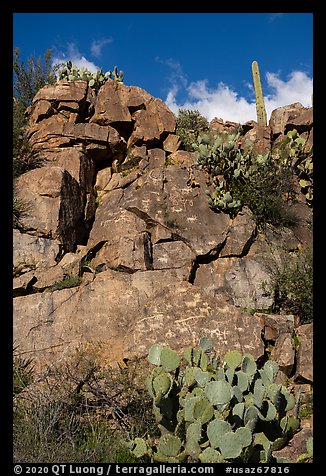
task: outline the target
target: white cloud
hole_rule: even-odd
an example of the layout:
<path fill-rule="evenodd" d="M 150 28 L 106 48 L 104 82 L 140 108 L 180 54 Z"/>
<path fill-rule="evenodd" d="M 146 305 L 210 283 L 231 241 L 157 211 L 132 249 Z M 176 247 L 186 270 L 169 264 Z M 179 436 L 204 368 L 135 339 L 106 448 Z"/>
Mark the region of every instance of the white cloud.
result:
<path fill-rule="evenodd" d="M 97 57 L 95 58 L 100 58 L 102 54 L 102 50 L 104 46 L 112 42 L 114 40 L 111 38 L 102 38 L 104 39 L 97 40 L 93 40 L 92 44 L 91 45 L 90 50 L 93 56 Z"/>
<path fill-rule="evenodd" d="M 297 102 L 301 103 L 306 107 L 310 107 L 312 102 L 311 98 L 313 90 L 313 80 L 307 76 L 303 71 L 293 71 L 288 77 L 288 81 L 284 81 L 279 78 L 277 74 L 271 73 L 267 73 L 266 77 L 267 77 L 268 86 L 273 91 L 265 99 L 266 111 L 269 116 L 272 110 L 280 106 Z"/>
<path fill-rule="evenodd" d="M 96 64 L 86 59 L 80 52 L 77 47 L 74 43 L 69 43 L 67 47 L 67 52 L 58 52 L 56 56 L 53 57 L 52 61 L 52 65 L 60 63 L 65 63 L 70 60 L 72 62 L 73 66 L 77 66 L 79 68 L 83 67 L 94 73 L 100 69 Z"/>
<path fill-rule="evenodd" d="M 183 102 L 178 102 L 177 96 L 180 92 L 181 88 L 175 84 L 170 90 L 165 101 L 168 107 L 177 115 L 179 108 L 186 109 L 197 110 L 210 121 L 216 116 L 225 120 L 243 123 L 250 120 L 256 120 L 256 107 L 254 98 L 249 100 L 241 96 L 227 85 L 220 82 L 215 89 L 209 89 L 207 80 L 199 80 L 201 81 L 192 82 L 181 91 L 186 93 L 186 98 Z M 308 77 L 306 73 L 299 71 L 294 71 L 289 76 L 286 81 L 280 79 L 278 75 L 274 73 L 267 73 L 266 76 L 269 94 L 265 94 L 265 103 L 268 120 L 272 111 L 276 108 L 296 102 L 300 102 L 306 107 L 311 106 L 311 99 L 313 84 L 312 79 Z"/>

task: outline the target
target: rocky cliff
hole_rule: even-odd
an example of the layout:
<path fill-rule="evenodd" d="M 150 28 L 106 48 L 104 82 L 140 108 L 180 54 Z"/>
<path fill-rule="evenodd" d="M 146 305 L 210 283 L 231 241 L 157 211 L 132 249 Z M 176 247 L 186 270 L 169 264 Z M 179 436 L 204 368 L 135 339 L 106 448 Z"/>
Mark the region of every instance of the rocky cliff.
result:
<path fill-rule="evenodd" d="M 39 366 L 65 358 L 80 345 L 90 343 L 97 345 L 104 361 L 108 363 L 146 354 L 153 343 L 160 342 L 176 349 L 197 344 L 200 337 L 210 336 L 221 355 L 233 348 L 252 353 L 257 359 L 265 354 L 267 345 L 286 376 L 293 376 L 297 382 L 312 384 L 312 325 L 300 323 L 295 315 L 276 315 L 261 311 L 272 308 L 274 297 L 272 291 L 268 291 L 274 268 L 290 253 L 311 242 L 312 236 L 306 220 L 312 213 L 298 193 L 294 206 L 298 219 L 297 227 L 276 229 L 268 225 L 264 232 L 260 232 L 246 207 L 234 219 L 224 213 L 217 213 L 209 207 L 205 191 L 207 187 L 205 172 L 194 166 L 195 153 L 180 150 L 180 138 L 175 134 L 176 118 L 163 102 L 138 87 L 127 86 L 110 79 L 96 93 L 84 81 L 64 82 L 45 87 L 37 93 L 29 110 L 29 143 L 42 166 L 21 175 L 16 181 L 17 196 L 26 207 L 14 232 L 14 341 L 21 351 L 33 357 Z M 250 139 L 258 151 L 267 152 L 294 127 L 307 139 L 307 147 L 312 145 L 312 111 L 297 103 L 273 111 L 268 127 L 262 127 L 253 121 L 243 124 L 244 137 Z M 210 125 L 212 130 L 228 130 L 235 125 L 215 118 Z M 300 346 L 294 344 L 296 336 L 300 336 Z"/>

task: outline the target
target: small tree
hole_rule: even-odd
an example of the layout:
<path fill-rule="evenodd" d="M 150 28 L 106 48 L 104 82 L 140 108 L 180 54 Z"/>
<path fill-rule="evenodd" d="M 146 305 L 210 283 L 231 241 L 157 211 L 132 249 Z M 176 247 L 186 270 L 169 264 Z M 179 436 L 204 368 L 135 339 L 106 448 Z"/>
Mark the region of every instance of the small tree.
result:
<path fill-rule="evenodd" d="M 206 118 L 201 115 L 198 110 L 179 109 L 178 113 L 176 129 L 176 134 L 180 136 L 181 142 L 181 147 L 185 150 L 189 151 L 193 151 L 192 145 L 196 140 L 200 133 L 207 132 L 209 128 L 209 124 Z"/>
<path fill-rule="evenodd" d="M 43 57 L 36 58 L 34 54 L 29 57 L 26 64 L 20 57 L 20 52 L 18 48 L 15 48 L 13 54 L 13 173 L 15 177 L 28 170 L 35 167 L 35 164 L 31 157 L 26 137 L 26 127 L 27 123 L 26 110 L 31 104 L 34 96 L 41 88 L 47 84 L 54 84 L 56 80 L 55 72 L 61 65 L 53 67 L 51 62 L 52 54 L 51 49 L 47 49 Z"/>

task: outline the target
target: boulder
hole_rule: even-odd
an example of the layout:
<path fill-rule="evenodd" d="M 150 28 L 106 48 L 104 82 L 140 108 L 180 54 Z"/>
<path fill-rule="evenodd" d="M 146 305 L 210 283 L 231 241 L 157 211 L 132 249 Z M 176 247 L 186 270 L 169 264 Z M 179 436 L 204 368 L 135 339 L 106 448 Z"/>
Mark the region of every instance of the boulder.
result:
<path fill-rule="evenodd" d="M 247 254 L 256 236 L 257 230 L 256 224 L 252 218 L 250 210 L 245 206 L 232 221 L 228 231 L 226 244 L 222 249 L 219 255 L 222 258 L 235 256 L 242 257 Z"/>
<path fill-rule="evenodd" d="M 60 253 L 60 241 L 30 235 L 26 233 L 21 233 L 19 230 L 13 229 L 13 262 L 14 274 L 19 275 L 23 270 L 22 266 L 26 269 L 47 268 L 55 265 Z"/>
<path fill-rule="evenodd" d="M 221 118 L 214 117 L 211 121 L 209 125 L 209 129 L 212 131 L 221 132 L 232 133 L 240 127 L 240 124 L 235 122 L 229 121 L 225 121 Z"/>
<path fill-rule="evenodd" d="M 265 340 L 272 341 L 277 341 L 280 336 L 284 334 L 288 335 L 288 334 L 292 335 L 293 334 L 296 322 L 294 315 L 271 314 L 259 313 L 254 314 L 258 317 L 261 323 L 262 330 Z"/>
<path fill-rule="evenodd" d="M 130 136 L 127 144 L 129 148 L 135 145 L 140 146 L 144 144 L 148 147 L 154 147 L 160 144 L 160 142 L 164 141 L 169 134 L 175 132 L 176 126 L 176 120 L 174 115 L 160 99 L 151 97 L 146 103 L 146 107 L 133 113 L 133 120 L 135 121 L 134 128 Z"/>
<path fill-rule="evenodd" d="M 126 133 L 131 132 L 132 126 L 132 114 L 139 109 L 144 109 L 147 101 L 151 98 L 151 95 L 141 88 L 133 86 L 128 86 L 114 80 L 108 79 L 100 89 L 97 98 L 94 114 L 90 120 L 90 122 L 102 125 L 113 125 L 118 128 Z"/>
<path fill-rule="evenodd" d="M 305 324 L 299 326 L 296 330 L 296 334 L 299 345 L 298 344 L 297 357 L 297 363 L 296 367 L 295 380 L 298 382 L 309 383 L 313 383 L 313 323 Z"/>
<path fill-rule="evenodd" d="M 174 134 L 169 134 L 163 142 L 163 148 L 166 152 L 171 153 L 172 153 L 176 152 L 179 148 L 181 143 L 181 140 L 179 136 Z"/>
<path fill-rule="evenodd" d="M 274 140 L 281 135 L 285 135 L 286 125 L 302 114 L 305 110 L 304 106 L 300 103 L 292 103 L 294 104 L 287 105 L 276 109 L 272 111 L 269 122 L 269 126 L 271 130 L 272 139 Z"/>
<path fill-rule="evenodd" d="M 252 145 L 253 149 L 257 154 L 261 154 L 265 155 L 271 151 L 271 130 L 270 126 L 263 126 L 254 121 L 249 121 L 242 125 L 244 135 L 241 139 L 240 143 L 246 151 L 248 140 Z"/>
<path fill-rule="evenodd" d="M 295 352 L 294 345 L 291 333 L 282 333 L 277 339 L 275 343 L 274 347 L 271 352 L 271 358 L 279 364 L 280 370 L 288 376 L 290 376 L 294 367 L 295 359 Z"/>
<path fill-rule="evenodd" d="M 180 350 L 189 345 L 197 345 L 199 338 L 205 335 L 212 337 L 215 345 L 221 355 L 231 348 L 236 348 L 243 352 L 250 352 L 257 358 L 263 355 L 264 347 L 260 335 L 260 324 L 254 316 L 244 314 L 234 307 L 212 297 L 201 289 L 173 277 L 174 269 L 167 280 L 169 271 L 146 271 L 146 276 L 150 273 L 157 273 L 151 285 L 145 285 L 142 274 L 139 279 L 135 279 L 138 273 L 131 274 L 109 270 L 100 273 L 90 282 L 77 287 L 50 292 L 46 292 L 17 297 L 14 301 L 14 342 L 35 359 L 35 364 L 40 368 L 50 361 L 65 359 L 74 352 L 76 346 L 90 342 L 96 343 L 103 353 L 102 358 L 109 363 L 136 355 L 143 356 L 147 355 L 149 349 L 156 341 Z"/>
<path fill-rule="evenodd" d="M 126 142 L 112 126 L 101 126 L 97 124 L 85 123 L 79 123 L 75 124 L 55 115 L 43 120 L 40 125 L 30 129 L 29 138 L 30 145 L 36 153 L 42 151 L 56 147 L 71 147 L 77 143 L 86 145 L 86 149 L 95 162 L 99 162 L 104 158 L 108 160 L 113 158 L 113 155 L 118 155 L 120 159 L 125 153 L 126 149 Z"/>
<path fill-rule="evenodd" d="M 286 124 L 285 123 L 284 134 L 293 129 L 297 130 L 299 134 L 301 134 L 305 132 L 309 132 L 312 129 L 313 125 L 313 108 L 311 107 L 312 108 L 305 109 L 298 115 L 294 117 L 293 116 L 289 117 Z"/>
<path fill-rule="evenodd" d="M 79 238 L 80 227 L 83 222 L 83 206 L 80 188 L 76 180 L 62 167 L 49 167 L 47 166 L 32 170 L 18 177 L 15 183 L 17 191 L 17 197 L 25 203 L 28 211 L 20 218 L 20 225 L 22 230 L 31 234 L 42 237 L 59 240 L 63 247 L 64 251 L 74 251 Z"/>
<path fill-rule="evenodd" d="M 88 86 L 87 81 L 83 81 L 62 81 L 58 82 L 53 85 L 49 85 L 45 86 L 39 90 L 33 98 L 32 105 L 36 104 L 38 100 L 43 100 L 59 102 L 61 101 L 70 102 L 75 102 L 79 103 L 81 101 L 86 97 Z"/>
<path fill-rule="evenodd" d="M 313 432 L 311 427 L 302 428 L 298 433 L 296 433 L 290 441 L 288 445 L 281 449 L 282 450 L 273 451 L 273 457 L 284 458 L 291 463 L 297 463 L 298 458 L 302 455 L 307 454 L 307 442 L 308 438 L 313 437 Z"/>

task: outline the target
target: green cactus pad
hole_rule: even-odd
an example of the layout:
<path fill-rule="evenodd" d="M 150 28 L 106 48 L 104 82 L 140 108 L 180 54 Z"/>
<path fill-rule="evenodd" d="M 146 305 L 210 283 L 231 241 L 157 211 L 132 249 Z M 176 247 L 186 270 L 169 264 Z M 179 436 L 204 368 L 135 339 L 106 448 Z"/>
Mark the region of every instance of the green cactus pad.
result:
<path fill-rule="evenodd" d="M 241 365 L 242 360 L 242 356 L 239 351 L 235 350 L 232 350 L 225 354 L 224 359 L 224 361 L 229 368 L 235 369 Z M 231 198 L 230 202 L 232 200 Z"/>
<path fill-rule="evenodd" d="M 246 426 L 248 422 L 252 420 L 255 421 L 257 420 L 259 415 L 259 410 L 254 406 L 250 406 L 252 407 L 247 408 L 244 415 L 244 423 Z"/>
<path fill-rule="evenodd" d="M 208 362 L 208 358 L 205 352 L 203 351 L 201 351 L 200 359 L 199 364 L 199 366 L 202 371 L 206 371 L 207 370 Z"/>
<path fill-rule="evenodd" d="M 241 370 L 237 370 L 235 374 L 236 378 L 236 384 L 240 389 L 243 393 L 244 392 L 248 389 L 249 383 L 249 379 L 247 374 Z"/>
<path fill-rule="evenodd" d="M 271 360 L 267 360 L 269 361 L 266 361 L 263 367 L 263 370 L 267 376 L 271 384 L 272 383 L 273 383 L 277 375 L 279 370 L 279 366 L 277 362 Z"/>
<path fill-rule="evenodd" d="M 194 377 L 196 381 L 200 387 L 205 387 L 209 382 L 211 379 L 211 375 L 209 372 L 205 371 L 203 371 L 199 368 L 195 368 L 194 375 Z"/>
<path fill-rule="evenodd" d="M 190 387 L 196 383 L 195 374 L 196 369 L 197 369 L 201 370 L 197 367 L 188 367 L 185 371 L 185 381 L 186 385 Z"/>
<path fill-rule="evenodd" d="M 205 387 L 205 393 L 210 402 L 214 405 L 221 406 L 227 405 L 230 401 L 233 395 L 232 388 L 230 384 L 225 381 L 222 380 L 218 381 L 213 381 L 208 383 Z"/>
<path fill-rule="evenodd" d="M 163 417 L 162 412 L 161 414 L 160 408 L 155 405 L 153 405 L 153 412 L 155 419 L 158 424 L 162 421 Z"/>
<path fill-rule="evenodd" d="M 193 419 L 195 420 L 199 419 L 202 424 L 204 424 L 211 420 L 214 414 L 214 409 L 212 405 L 210 403 L 207 398 L 203 397 L 196 402 L 195 403 L 193 409 Z"/>
<path fill-rule="evenodd" d="M 191 348 L 193 347 L 187 347 L 184 351 L 183 353 L 184 357 L 190 366 L 199 367 L 200 365 L 200 360 L 202 352 L 201 349 Z"/>
<path fill-rule="evenodd" d="M 244 400 L 244 396 L 242 390 L 236 385 L 234 386 L 233 387 L 233 394 L 235 398 L 236 398 L 238 402 L 242 402 Z"/>
<path fill-rule="evenodd" d="M 184 406 L 184 417 L 185 421 L 192 422 L 194 421 L 194 407 L 196 403 L 200 400 L 200 396 L 193 396 L 189 393 L 185 399 Z"/>
<path fill-rule="evenodd" d="M 234 376 L 235 374 L 235 370 L 232 368 L 227 368 L 225 371 L 225 376 L 229 384 L 232 385 L 233 383 Z"/>
<path fill-rule="evenodd" d="M 153 383 L 153 389 L 156 396 L 160 393 L 165 396 L 169 393 L 172 387 L 173 383 L 173 381 L 170 375 L 166 372 L 162 372 L 161 374 L 154 378 Z"/>
<path fill-rule="evenodd" d="M 219 446 L 221 453 L 223 459 L 233 459 L 239 457 L 243 450 L 247 446 L 246 442 L 249 441 L 249 445 L 251 441 L 251 434 L 249 428 L 242 428 L 243 432 L 239 433 L 231 431 L 224 434 Z M 249 440 L 249 434 L 250 435 L 250 442 Z M 237 431 L 241 430 L 239 428 Z"/>
<path fill-rule="evenodd" d="M 300 425 L 300 419 L 292 415 L 290 416 L 285 416 L 281 419 L 280 424 L 280 426 L 282 430 L 284 435 L 292 435 L 299 429 Z"/>
<path fill-rule="evenodd" d="M 150 348 L 148 356 L 148 361 L 154 365 L 160 366 L 160 358 L 163 347 L 159 344 L 155 344 Z"/>
<path fill-rule="evenodd" d="M 216 372 L 217 379 L 220 380 L 226 380 L 226 376 L 225 371 L 223 368 L 218 368 Z"/>
<path fill-rule="evenodd" d="M 244 416 L 245 408 L 245 404 L 243 402 L 235 404 L 232 410 L 233 417 L 234 416 L 236 416 L 240 418 L 240 420 L 243 420 Z"/>
<path fill-rule="evenodd" d="M 216 448 L 220 446 L 221 442 L 221 441 L 224 437 L 225 433 L 230 432 L 232 429 L 231 424 L 223 420 L 215 419 L 214 418 L 207 426 L 207 436 L 210 442 L 210 444 L 212 448 Z"/>
<path fill-rule="evenodd" d="M 192 396 L 196 396 L 203 397 L 205 395 L 204 388 L 198 387 L 196 387 L 192 390 L 191 395 Z"/>
<path fill-rule="evenodd" d="M 199 460 L 200 458 L 201 463 L 216 463 L 223 462 L 223 459 L 220 452 L 210 447 L 207 447 L 199 456 Z"/>
<path fill-rule="evenodd" d="M 245 354 L 243 357 L 242 363 L 241 366 L 242 371 L 246 373 L 246 374 L 253 375 L 255 374 L 257 370 L 257 366 L 254 357 L 250 354 Z"/>
<path fill-rule="evenodd" d="M 266 400 L 264 400 L 259 410 L 259 414 L 258 415 L 261 420 L 266 421 L 271 421 L 275 419 L 277 415 L 277 411 L 274 405 L 270 401 Z"/>
<path fill-rule="evenodd" d="M 160 364 L 162 367 L 166 372 L 170 372 L 175 370 L 179 367 L 180 363 L 180 359 L 178 353 L 174 350 L 171 349 L 167 347 L 163 347 L 163 348 L 160 355 Z"/>
<path fill-rule="evenodd" d="M 161 367 L 157 367 L 153 369 L 150 376 L 146 378 L 146 385 L 149 393 L 151 397 L 154 397 L 153 380 L 164 371 L 163 370 Z"/>
<path fill-rule="evenodd" d="M 281 392 L 284 397 L 284 398 L 286 401 L 284 411 L 288 411 L 292 410 L 295 406 L 295 399 L 294 395 L 289 392 L 286 388 L 287 387 L 282 386 L 281 388 Z"/>
<path fill-rule="evenodd" d="M 282 385 L 273 383 L 269 385 L 267 389 L 267 393 L 268 397 L 270 400 L 275 406 L 278 409 L 281 403 L 282 395 Z"/>
<path fill-rule="evenodd" d="M 253 402 L 259 409 L 262 405 L 265 397 L 266 392 L 266 388 L 261 379 L 259 379 L 255 381 L 253 396 Z"/>
<path fill-rule="evenodd" d="M 132 452 L 136 458 L 139 458 L 149 453 L 149 449 L 145 441 L 141 438 L 136 437 L 134 440 L 135 447 L 133 448 Z"/>
<path fill-rule="evenodd" d="M 194 458 L 198 459 L 199 455 L 201 452 L 201 448 L 198 442 L 202 439 L 201 438 L 202 427 L 199 421 L 192 423 L 188 426 L 186 433 L 186 445 L 185 449 L 188 455 L 192 456 Z"/>
<path fill-rule="evenodd" d="M 213 349 L 213 342 L 211 338 L 209 337 L 202 337 L 199 341 L 199 347 L 206 353 L 210 353 Z"/>
<path fill-rule="evenodd" d="M 243 447 L 247 447 L 248 446 L 252 443 L 253 435 L 252 431 L 247 427 L 240 427 L 235 431 L 236 439 L 237 437 L 240 441 Z"/>
<path fill-rule="evenodd" d="M 177 437 L 173 435 L 169 434 L 164 434 L 166 435 L 161 436 L 157 448 L 159 453 L 166 456 L 171 457 L 177 456 L 182 446 L 182 441 Z"/>
<path fill-rule="evenodd" d="M 283 437 L 277 437 L 272 443 L 272 451 L 279 450 L 283 448 L 286 444 L 288 442 L 287 438 Z"/>

